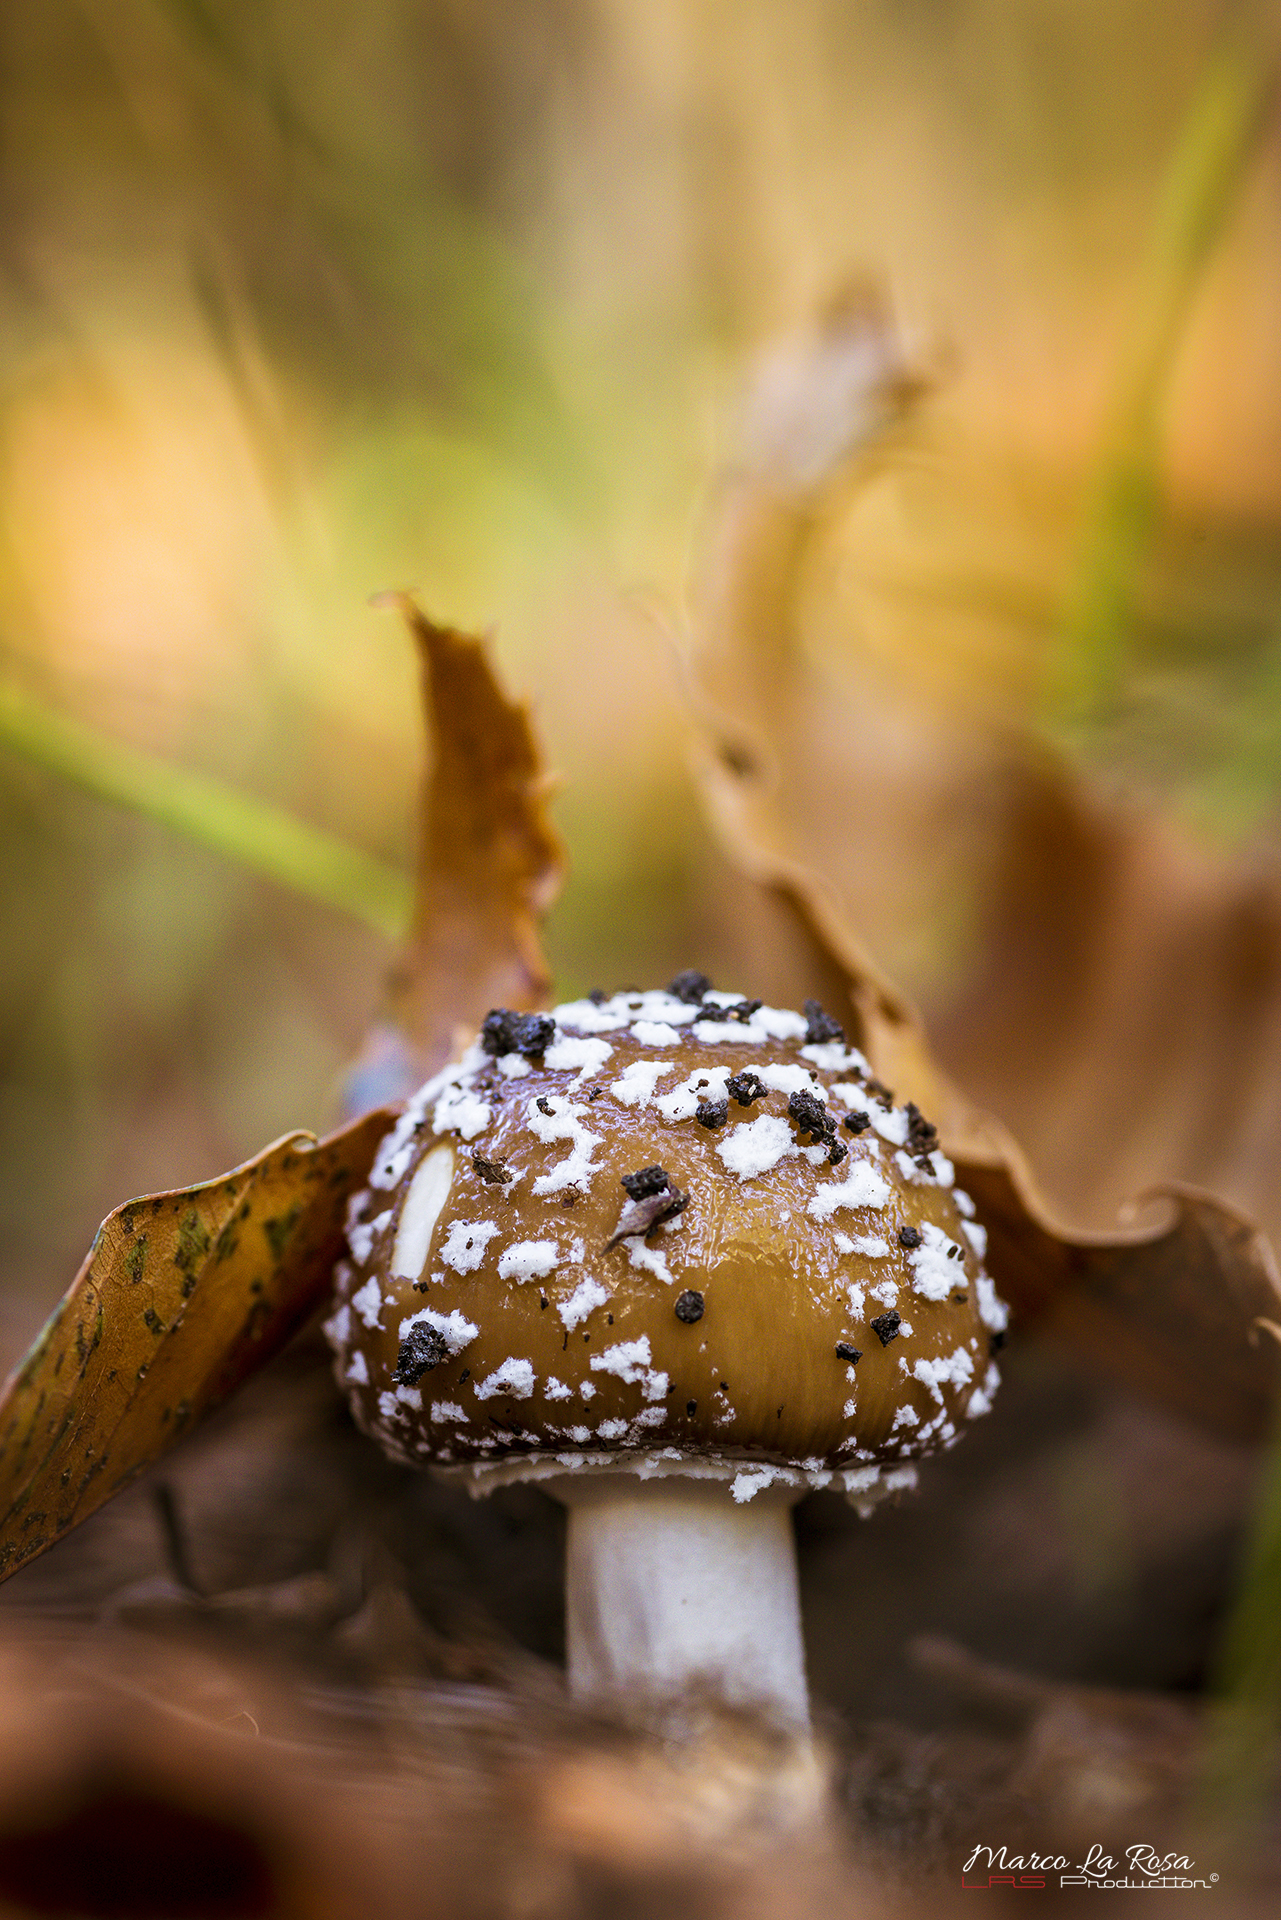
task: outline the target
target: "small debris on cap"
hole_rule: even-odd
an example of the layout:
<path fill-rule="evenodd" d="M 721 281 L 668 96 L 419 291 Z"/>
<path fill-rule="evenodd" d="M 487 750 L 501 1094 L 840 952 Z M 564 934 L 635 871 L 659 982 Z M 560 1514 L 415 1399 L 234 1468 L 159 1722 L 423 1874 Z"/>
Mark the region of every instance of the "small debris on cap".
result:
<path fill-rule="evenodd" d="M 844 1028 L 824 1010 L 819 1002 L 813 998 L 804 1000 L 803 1009 L 807 1021 L 806 1042 L 811 1045 L 845 1040 Z"/>
<path fill-rule="evenodd" d="M 697 1005 L 702 1002 L 712 983 L 706 975 L 696 970 L 690 969 L 678 973 L 667 987 L 667 992 L 677 999 L 687 1004 Z"/>
<path fill-rule="evenodd" d="M 712 1101 L 703 1101 L 696 1109 L 695 1118 L 699 1124 L 709 1129 L 719 1128 L 728 1119 L 729 1103 L 727 1099 Z"/>
<path fill-rule="evenodd" d="M 925 1119 L 914 1102 L 909 1101 L 906 1106 L 908 1121 L 908 1149 L 914 1155 L 926 1156 L 936 1148 L 938 1140 L 938 1132 L 934 1124 Z"/>
<path fill-rule="evenodd" d="M 653 1165 L 635 1174 L 622 1176 L 622 1182 L 629 1196 L 622 1208 L 614 1230 L 602 1251 L 607 1253 L 623 1239 L 648 1234 L 657 1224 L 678 1214 L 688 1205 L 689 1195 L 673 1187 L 665 1170 Z"/>
<path fill-rule="evenodd" d="M 686 1412 L 688 1417 L 693 1418 L 696 1413 L 698 1404 L 696 1399 L 689 1399 L 686 1404 Z"/>
<path fill-rule="evenodd" d="M 862 1358 L 862 1352 L 850 1342 L 842 1340 L 836 1343 L 835 1350 L 838 1357 L 852 1364 L 856 1364 Z"/>
<path fill-rule="evenodd" d="M 835 1165 L 846 1156 L 847 1149 L 836 1142 L 834 1121 L 820 1098 L 806 1089 L 797 1089 L 788 1098 L 788 1114 L 800 1128 L 830 1148 L 829 1159 Z"/>
<path fill-rule="evenodd" d="M 719 1016 L 722 1020 L 748 1024 L 764 1003 L 760 998 L 754 999 L 743 999 L 731 1005 L 719 1008 Z"/>
<path fill-rule="evenodd" d="M 638 1201 L 645 1199 L 670 1187 L 670 1177 L 664 1168 L 655 1164 L 621 1176 L 621 1183 L 631 1199 Z"/>
<path fill-rule="evenodd" d="M 989 1339 L 989 1355 L 993 1356 L 1004 1348 L 1007 1342 L 1007 1332 L 1002 1329 L 993 1332 Z"/>
<path fill-rule="evenodd" d="M 838 1165 L 848 1154 L 848 1148 L 842 1143 L 833 1138 L 831 1142 L 828 1157 L 829 1164 Z"/>
<path fill-rule="evenodd" d="M 752 1070 L 748 1069 L 731 1077 L 727 1083 L 727 1093 L 734 1098 L 741 1107 L 748 1107 L 764 1095 L 766 1090 L 764 1084 Z"/>
<path fill-rule="evenodd" d="M 682 1292 L 675 1301 L 674 1310 L 677 1318 L 685 1324 L 693 1324 L 702 1319 L 705 1309 L 704 1295 L 700 1292 L 690 1289 Z"/>
<path fill-rule="evenodd" d="M 870 1325 L 884 1348 L 899 1334 L 901 1323 L 901 1315 L 894 1309 L 871 1320 Z"/>
<path fill-rule="evenodd" d="M 397 1385 L 412 1386 L 447 1357 L 448 1347 L 445 1339 L 439 1331 L 425 1323 L 411 1328 L 409 1335 L 402 1341 L 399 1350 L 397 1367 L 392 1377 Z"/>
<path fill-rule="evenodd" d="M 608 997 L 603 989 L 597 987 L 591 989 L 587 997 L 590 1003 L 597 1006 L 604 1004 Z"/>
<path fill-rule="evenodd" d="M 830 1131 L 832 1123 L 824 1103 L 813 1093 L 803 1088 L 790 1093 L 788 1104 L 789 1115 L 805 1131 L 822 1134 Z"/>
<path fill-rule="evenodd" d="M 867 1130 L 871 1123 L 869 1114 L 865 1111 L 859 1111 L 846 1114 L 843 1121 L 843 1125 L 851 1134 L 856 1136 Z"/>
<path fill-rule="evenodd" d="M 513 1176 L 502 1160 L 491 1161 L 477 1151 L 472 1154 L 472 1165 L 482 1181 L 488 1184 L 502 1185 L 510 1182 Z"/>
<path fill-rule="evenodd" d="M 494 1058 L 516 1052 L 528 1058 L 540 1056 L 553 1041 L 556 1030 L 554 1018 L 546 1013 L 524 1014 L 507 1008 L 498 1008 L 490 1011 L 483 1022 L 480 1037 L 483 1050 Z"/>
<path fill-rule="evenodd" d="M 539 1111 L 549 1118 L 554 1117 L 554 1111 L 551 1107 L 546 1097 L 539 1095 L 535 1103 Z"/>
<path fill-rule="evenodd" d="M 899 1229 L 897 1234 L 898 1244 L 906 1250 L 913 1250 L 921 1246 L 923 1236 L 917 1227 L 905 1226 Z"/>

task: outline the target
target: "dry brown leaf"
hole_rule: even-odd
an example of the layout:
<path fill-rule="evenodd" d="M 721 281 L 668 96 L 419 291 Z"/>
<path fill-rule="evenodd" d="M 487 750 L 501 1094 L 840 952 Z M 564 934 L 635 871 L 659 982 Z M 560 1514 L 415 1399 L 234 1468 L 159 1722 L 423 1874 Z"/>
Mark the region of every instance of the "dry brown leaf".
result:
<path fill-rule="evenodd" d="M 810 471 L 800 486 L 776 465 L 742 472 L 726 494 L 709 572 L 694 696 L 705 728 L 698 778 L 724 853 L 755 894 L 736 901 L 739 922 L 767 920 L 782 936 L 769 989 L 796 997 L 825 986 L 833 1006 L 853 1007 L 858 1040 L 880 1077 L 931 1115 L 992 1233 L 991 1270 L 1024 1324 L 1034 1319 L 1128 1384 L 1231 1437 L 1260 1437 L 1281 1377 L 1281 1347 L 1268 1329 L 1281 1319 L 1281 1292 L 1268 1243 L 1241 1212 L 1169 1178 L 1174 1171 L 1195 1185 L 1224 1176 L 1224 1134 L 1243 1134 L 1274 1176 L 1281 1158 L 1274 1070 L 1281 1034 L 1281 904 L 1227 898 L 1224 919 L 1192 910 L 1197 888 L 1139 838 L 1078 831 L 1075 860 L 1061 857 L 1073 813 L 1060 784 L 1057 840 L 1040 818 L 1011 837 L 988 971 L 950 1024 L 953 1059 L 989 1064 L 983 1090 L 994 1100 L 1011 1081 L 1020 1085 L 1028 1136 L 1036 1146 L 1069 1134 L 1105 1186 L 1137 1127 L 1166 1145 L 1172 1107 L 1190 1150 L 1177 1166 L 1150 1151 L 1140 1181 L 1166 1198 L 1157 1222 L 1101 1232 L 1096 1204 L 1089 1232 L 1067 1225 L 1043 1197 L 1010 1134 L 971 1103 L 933 1058 L 920 1018 L 851 938 L 837 894 L 813 870 L 844 877 L 867 857 L 880 877 L 893 866 L 894 795 L 931 786 L 918 761 L 922 738 L 900 740 L 908 766 L 886 780 L 895 749 L 894 727 L 849 710 L 809 664 L 796 625 L 802 578 L 832 472 Z M 933 783 L 932 805 L 976 796 L 975 743 Z M 1035 793 L 1034 756 L 986 742 L 988 788 L 994 766 Z M 1253 1112 L 1228 1111 L 1247 1088 Z M 1274 1118 L 1263 1148 L 1257 1116 Z M 1110 1226 L 1123 1192 L 1101 1214 Z"/>
<path fill-rule="evenodd" d="M 538 933 L 540 919 L 560 888 L 564 855 L 545 811 L 550 784 L 524 708 L 507 697 L 494 676 L 482 642 L 429 621 L 407 596 L 396 596 L 420 654 L 431 761 L 422 792 L 414 925 L 389 979 L 388 1021 L 366 1059 L 381 1058 L 384 1073 L 375 1097 L 399 1097 L 409 1093 L 452 1054 L 460 1027 L 475 1029 L 493 1005 L 525 1009 L 545 1005 L 551 984 Z"/>
<path fill-rule="evenodd" d="M 1059 764 L 1029 754 L 1003 774 L 1002 831 L 989 889 L 978 966 L 957 983 L 933 1028 L 943 1053 L 971 1090 L 1015 1129 L 1059 1207 L 1099 1225 L 1111 1218 L 1126 1195 L 1168 1178 L 1214 1190 L 1254 1216 L 1277 1244 L 1281 1235 L 1281 891 L 1274 867 L 1197 847 L 1166 820 L 1091 793 Z"/>
<path fill-rule="evenodd" d="M 8 1382 L 0 1406 L 0 1579 L 6 1578 L 62 1537 L 191 1432 L 284 1344 L 326 1295 L 331 1269 L 342 1250 L 346 1198 L 363 1182 L 393 1115 L 379 1109 L 318 1142 L 307 1133 L 288 1136 L 233 1172 L 199 1186 L 128 1202 L 108 1216 L 82 1269 L 35 1345 Z"/>
<path fill-rule="evenodd" d="M 1268 1243 L 1247 1218 L 1211 1196 L 1168 1183 L 1153 1194 L 1167 1202 L 1157 1223 L 1106 1233 L 1076 1233 L 1058 1220 L 1040 1195 L 1023 1154 L 1001 1124 L 975 1107 L 933 1058 L 918 1014 L 872 966 L 844 927 L 828 889 L 797 862 L 761 849 L 769 836 L 756 808 L 734 806 L 737 778 L 712 759 L 703 768 L 704 791 L 730 858 L 795 924 L 793 998 L 825 981 L 832 1009 L 853 1010 L 853 1035 L 882 1080 L 934 1118 L 962 1185 L 974 1198 L 991 1236 L 987 1265 L 1024 1326 L 1035 1321 L 1126 1383 L 1231 1438 L 1262 1437 L 1281 1376 L 1281 1349 L 1268 1326 L 1281 1320 L 1281 1291 Z"/>
<path fill-rule="evenodd" d="M 348 1104 L 364 1116 L 317 1144 L 310 1135 L 291 1135 L 236 1171 L 195 1188 L 134 1200 L 107 1218 L 81 1273 L 0 1400 L 0 1578 L 5 1578 L 56 1541 L 189 1433 L 277 1350 L 325 1296 L 342 1250 L 346 1198 L 363 1180 L 394 1115 L 383 1102 L 412 1090 L 452 1050 L 459 1027 L 475 1026 L 495 1002 L 524 1008 L 543 1001 L 550 983 L 538 936 L 538 919 L 559 885 L 562 854 L 543 810 L 547 781 L 525 712 L 502 694 L 480 642 L 430 623 L 405 596 L 396 596 L 420 651 L 432 762 L 424 788 L 415 919 L 390 983 L 390 1025 L 378 1032 L 348 1085 Z"/>

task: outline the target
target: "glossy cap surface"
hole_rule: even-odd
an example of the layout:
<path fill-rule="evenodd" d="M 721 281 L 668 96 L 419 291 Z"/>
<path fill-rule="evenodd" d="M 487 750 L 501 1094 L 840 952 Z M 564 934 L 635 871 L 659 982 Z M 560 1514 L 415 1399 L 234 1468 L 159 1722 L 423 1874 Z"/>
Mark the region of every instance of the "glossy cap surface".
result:
<path fill-rule="evenodd" d="M 530 1460 L 567 1469 L 586 1457 L 661 1471 L 701 1463 L 756 1463 L 858 1491 L 886 1467 L 950 1445 L 968 1418 L 986 1411 L 997 1378 L 989 1357 L 1007 1317 L 981 1265 L 985 1237 L 922 1115 L 893 1101 L 817 1007 L 799 1015 L 684 985 L 683 994 L 651 993 L 577 1002 L 541 1016 L 491 1015 L 481 1040 L 418 1094 L 381 1150 L 368 1191 L 352 1202 L 351 1259 L 339 1273 L 337 1310 L 327 1326 L 358 1422 L 400 1459 L 437 1464 Z"/>

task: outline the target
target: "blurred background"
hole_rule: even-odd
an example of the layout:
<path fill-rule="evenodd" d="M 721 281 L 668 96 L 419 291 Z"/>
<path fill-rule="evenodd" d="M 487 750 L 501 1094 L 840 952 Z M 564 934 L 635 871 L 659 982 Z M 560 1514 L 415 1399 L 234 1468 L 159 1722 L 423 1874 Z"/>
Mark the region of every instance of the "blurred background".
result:
<path fill-rule="evenodd" d="M 933 384 L 891 456 L 829 514 L 801 643 L 835 687 L 892 690 L 911 718 L 984 742 L 1011 727 L 1038 730 L 1110 782 L 1156 797 L 1217 843 L 1273 845 L 1281 732 L 1276 530 L 1281 508 L 1281 281 L 1269 10 L 1202 0 L 862 0 L 708 0 L 368 0 L 11 0 L 0 20 L 0 670 L 5 684 L 100 733 L 246 790 L 406 869 L 420 738 L 413 661 L 397 620 L 366 605 L 378 588 L 412 586 L 436 617 L 492 631 L 508 682 L 527 694 L 564 790 L 558 805 L 573 877 L 552 924 L 553 959 L 568 990 L 684 964 L 703 941 L 678 669 L 714 474 L 731 453 L 744 370 L 870 274 Z M 386 941 L 0 748 L 5 934 L 0 955 L 0 1231 L 4 1284 L 47 1300 L 65 1283 L 101 1214 L 123 1195 L 210 1175 L 288 1127 L 330 1119 L 336 1079 L 376 1001 Z M 945 999 L 977 936 L 965 848 L 944 888 L 845 875 L 846 893 L 879 960 L 928 1003 Z"/>
<path fill-rule="evenodd" d="M 385 905 L 345 913 L 245 870 L 142 812 L 83 788 L 140 785 L 131 749 L 273 805 L 407 875 L 422 736 L 415 666 L 403 628 L 369 596 L 409 586 L 436 619 L 488 631 L 564 782 L 556 808 L 572 871 L 550 926 L 551 958 L 565 992 L 739 964 L 732 885 L 715 863 L 689 771 L 688 648 L 710 634 L 708 685 L 778 756 L 790 846 L 829 875 L 876 960 L 924 1005 L 945 1061 L 1017 1129 L 1060 1210 L 1098 1225 L 1152 1178 L 1196 1178 L 1278 1225 L 1281 1057 L 1281 213 L 1274 8 L 1191 0 L 165 0 L 10 0 L 0 11 L 0 1290 L 7 1351 L 15 1354 L 74 1273 L 101 1217 L 126 1196 L 209 1178 L 291 1127 L 329 1125 L 389 959 Z M 1013 1362 L 1006 1420 L 946 1461 L 919 1507 L 877 1519 L 881 1585 L 909 1629 L 945 1626 L 990 1657 L 1121 1686 L 1198 1687 L 1232 1576 L 1253 1456 L 1111 1399 L 1032 1348 Z M 772 369 L 873 288 L 901 336 L 916 398 L 812 512 L 786 585 L 783 639 L 741 631 L 711 567 Z M 911 1678 L 850 1673 L 845 1601 L 867 1551 L 850 1516 L 817 1500 L 801 1511 L 802 1552 L 827 1636 L 810 1650 L 819 1691 L 854 1712 L 919 1709 Z M 483 1525 L 538 1535 L 539 1618 L 489 1568 L 495 1618 L 549 1660 L 557 1652 L 556 1546 L 534 1494 Z M 273 1532 L 283 1497 L 265 1477 L 254 1548 L 210 1581 L 247 1584 L 270 1536 L 289 1574 L 323 1549 Z M 131 1563 L 162 1555 L 150 1508 L 121 1521 Z M 942 1514 L 959 1544 L 945 1587 L 928 1530 Z"/>

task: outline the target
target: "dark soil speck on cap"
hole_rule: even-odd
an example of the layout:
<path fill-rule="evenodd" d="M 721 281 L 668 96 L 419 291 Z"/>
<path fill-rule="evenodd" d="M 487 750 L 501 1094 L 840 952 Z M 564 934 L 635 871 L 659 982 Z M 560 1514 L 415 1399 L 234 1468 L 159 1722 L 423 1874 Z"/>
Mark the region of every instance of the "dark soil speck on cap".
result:
<path fill-rule="evenodd" d="M 494 1058 L 515 1052 L 529 1058 L 541 1055 L 555 1038 L 555 1022 L 551 1015 L 543 1013 L 527 1014 L 504 1008 L 490 1010 L 483 1023 L 480 1036 L 483 1050 Z"/>
<path fill-rule="evenodd" d="M 765 1086 L 757 1075 L 749 1069 L 731 1077 L 727 1083 L 727 1093 L 742 1107 L 748 1107 L 765 1094 Z"/>
<path fill-rule="evenodd" d="M 427 1325 L 420 1325 L 412 1328 L 400 1346 L 397 1367 L 392 1377 L 397 1385 L 414 1386 L 424 1374 L 434 1369 L 447 1357 L 448 1349 L 445 1339 L 439 1331 Z"/>
<path fill-rule="evenodd" d="M 487 1160 L 480 1152 L 474 1152 L 472 1158 L 473 1168 L 485 1184 L 505 1184 L 511 1181 L 513 1177 L 504 1162 Z"/>
<path fill-rule="evenodd" d="M 813 1093 L 807 1090 L 796 1090 L 788 1098 L 788 1113 L 801 1129 L 814 1134 L 825 1135 L 832 1131 L 833 1123 L 824 1103 Z"/>
<path fill-rule="evenodd" d="M 845 1040 L 844 1028 L 823 1009 L 820 1003 L 813 999 L 806 999 L 802 1005 L 807 1020 L 806 1041 L 810 1045 Z"/>
<path fill-rule="evenodd" d="M 667 992 L 677 999 L 687 1004 L 700 1004 L 711 987 L 711 981 L 706 975 L 696 970 L 690 969 L 678 973 L 668 986 Z"/>
<path fill-rule="evenodd" d="M 937 1128 L 923 1116 L 915 1103 L 908 1101 L 906 1108 L 909 1128 L 908 1137 L 909 1151 L 914 1154 L 925 1154 L 930 1152 L 936 1147 L 938 1139 Z"/>
<path fill-rule="evenodd" d="M 631 1198 L 638 1201 L 663 1191 L 670 1186 L 670 1179 L 665 1169 L 658 1165 L 650 1165 L 635 1172 L 621 1176 L 621 1183 Z"/>

